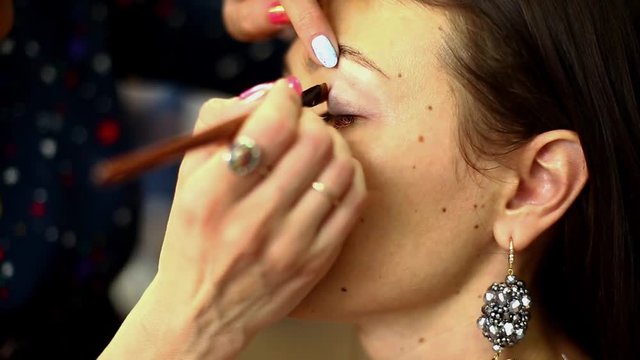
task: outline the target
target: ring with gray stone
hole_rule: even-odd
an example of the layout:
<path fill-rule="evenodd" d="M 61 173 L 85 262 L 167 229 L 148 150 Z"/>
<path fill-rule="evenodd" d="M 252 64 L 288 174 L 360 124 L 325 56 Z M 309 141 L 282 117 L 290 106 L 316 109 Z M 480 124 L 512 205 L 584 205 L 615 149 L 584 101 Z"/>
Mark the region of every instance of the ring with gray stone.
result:
<path fill-rule="evenodd" d="M 227 164 L 230 170 L 240 176 L 247 176 L 254 172 L 260 163 L 262 152 L 259 146 L 255 142 L 254 140 L 246 136 L 240 136 L 230 146 L 228 151 L 223 155 L 223 159 Z"/>

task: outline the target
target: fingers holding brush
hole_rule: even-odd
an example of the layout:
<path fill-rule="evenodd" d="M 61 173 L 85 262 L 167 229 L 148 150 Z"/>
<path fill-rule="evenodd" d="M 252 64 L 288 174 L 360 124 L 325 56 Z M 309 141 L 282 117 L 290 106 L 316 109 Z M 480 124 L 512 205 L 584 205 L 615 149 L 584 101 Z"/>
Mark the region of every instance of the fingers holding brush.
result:
<path fill-rule="evenodd" d="M 230 146 L 220 150 L 213 154 L 190 176 L 184 192 L 188 203 L 194 199 L 198 199 L 206 204 L 211 202 L 211 207 L 205 207 L 211 212 L 213 208 L 224 209 L 234 203 L 243 196 L 265 177 L 271 167 L 275 165 L 295 140 L 298 121 L 301 110 L 301 102 L 299 93 L 289 85 L 289 80 L 278 80 L 265 95 L 264 99 L 256 109 L 246 120 Z"/>
<path fill-rule="evenodd" d="M 349 217 L 356 218 L 365 192 L 363 179 L 344 139 L 312 112 L 301 107 L 326 100 L 326 87 L 318 87 L 319 93 L 301 98 L 299 91 L 292 90 L 291 81 L 281 80 L 276 83 L 255 88 L 232 101 L 258 101 L 255 111 L 244 118 L 232 144 L 206 157 L 204 152 L 187 155 L 179 180 L 163 246 L 157 276 L 147 295 L 153 299 L 162 299 L 159 311 L 173 313 L 175 319 L 194 319 L 198 324 L 178 324 L 196 332 L 188 336 L 198 344 L 185 344 L 177 353 L 202 347 L 206 351 L 213 349 L 226 355 L 235 353 L 260 329 L 286 316 L 308 293 L 331 265 L 348 233 Z M 211 103 L 204 109 L 198 126 L 206 132 L 208 112 L 224 111 L 228 103 Z M 234 339 L 223 343 L 210 341 L 212 333 L 222 333 Z M 226 344 L 233 344 L 233 348 L 225 349 Z"/>

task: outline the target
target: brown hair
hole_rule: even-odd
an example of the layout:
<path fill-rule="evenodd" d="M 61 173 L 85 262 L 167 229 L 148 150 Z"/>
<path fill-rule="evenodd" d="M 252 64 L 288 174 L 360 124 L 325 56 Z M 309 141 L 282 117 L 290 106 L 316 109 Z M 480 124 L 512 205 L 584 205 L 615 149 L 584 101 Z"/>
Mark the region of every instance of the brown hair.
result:
<path fill-rule="evenodd" d="M 462 101 L 460 134 L 462 150 L 469 162 L 476 156 L 499 156 L 516 148 L 536 135 L 553 129 L 570 129 L 578 134 L 584 151 L 590 178 L 584 190 L 557 226 L 556 235 L 542 261 L 533 285 L 538 294 L 538 303 L 557 324 L 592 357 L 600 359 L 640 359 L 639 308 L 639 275 L 640 196 L 640 117 L 638 108 L 640 89 L 640 61 L 636 32 L 630 19 L 631 1 L 615 0 L 485 0 L 420 0 L 423 4 L 446 7 L 454 28 L 445 58 L 461 90 L 456 95 Z"/>

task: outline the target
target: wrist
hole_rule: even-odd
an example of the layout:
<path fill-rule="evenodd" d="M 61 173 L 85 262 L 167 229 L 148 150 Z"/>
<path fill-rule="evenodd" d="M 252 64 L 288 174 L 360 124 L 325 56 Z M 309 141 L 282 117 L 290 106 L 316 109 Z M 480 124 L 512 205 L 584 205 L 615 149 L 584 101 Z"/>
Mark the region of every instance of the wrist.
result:
<path fill-rule="evenodd" d="M 134 355 L 138 360 L 147 359 L 163 359 L 167 358 L 192 359 L 230 360 L 235 358 L 248 342 L 247 337 L 241 327 L 236 327 L 228 323 L 222 323 L 218 318 L 214 318 L 194 309 L 199 308 L 186 302 L 179 301 L 173 293 L 161 291 L 155 279 L 127 317 L 111 342 L 100 357 L 100 359 L 112 359 L 130 358 Z"/>

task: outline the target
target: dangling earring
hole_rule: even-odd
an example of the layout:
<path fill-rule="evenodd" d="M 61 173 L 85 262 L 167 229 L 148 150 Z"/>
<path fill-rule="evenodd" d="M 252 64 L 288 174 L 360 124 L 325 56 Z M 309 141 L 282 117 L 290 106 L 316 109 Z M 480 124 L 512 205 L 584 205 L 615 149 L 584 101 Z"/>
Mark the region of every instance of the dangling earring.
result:
<path fill-rule="evenodd" d="M 484 336 L 492 343 L 495 354 L 493 359 L 497 360 L 505 347 L 511 347 L 524 338 L 530 317 L 529 310 L 531 306 L 531 298 L 525 284 L 514 275 L 513 267 L 514 259 L 513 239 L 510 237 L 507 274 L 504 283 L 494 283 L 489 287 L 484 295 L 484 304 L 482 308 L 482 314 L 477 323 Z"/>

